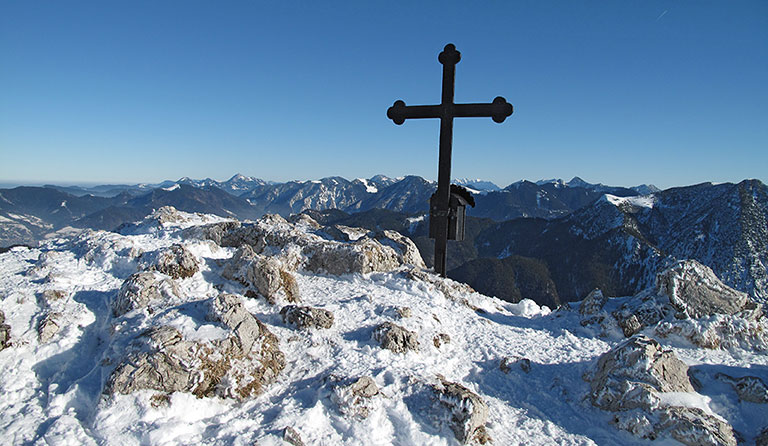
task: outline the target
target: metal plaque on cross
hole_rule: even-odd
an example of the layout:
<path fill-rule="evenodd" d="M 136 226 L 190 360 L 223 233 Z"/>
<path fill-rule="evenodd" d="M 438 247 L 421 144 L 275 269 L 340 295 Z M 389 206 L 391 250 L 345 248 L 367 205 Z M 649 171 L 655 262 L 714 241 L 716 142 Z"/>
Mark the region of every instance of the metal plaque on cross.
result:
<path fill-rule="evenodd" d="M 453 123 L 453 117 L 491 117 L 496 123 L 501 123 L 513 113 L 513 106 L 502 97 L 497 97 L 490 103 L 454 104 L 455 65 L 460 61 L 461 56 L 453 44 L 447 44 L 439 55 L 438 60 L 443 66 L 442 91 L 442 102 L 438 105 L 407 106 L 404 101 L 398 100 L 388 109 L 387 116 L 400 126 L 407 119 L 440 118 L 439 154 L 438 169 L 438 186 L 436 194 L 436 208 L 431 211 L 430 224 L 437 225 L 429 230 L 435 234 L 435 248 L 434 267 L 436 272 L 445 277 L 446 271 L 446 257 L 449 223 L 451 189 L 450 185 Z"/>

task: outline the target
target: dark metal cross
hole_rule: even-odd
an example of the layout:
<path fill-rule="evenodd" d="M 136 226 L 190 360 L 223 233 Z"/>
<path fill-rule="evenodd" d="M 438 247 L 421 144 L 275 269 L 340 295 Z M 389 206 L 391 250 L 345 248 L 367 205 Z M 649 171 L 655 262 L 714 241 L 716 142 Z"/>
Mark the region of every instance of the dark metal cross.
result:
<path fill-rule="evenodd" d="M 438 60 L 443 66 L 442 93 L 442 101 L 440 105 L 406 106 L 404 101 L 398 100 L 387 110 L 387 116 L 400 126 L 407 119 L 440 118 L 441 122 L 440 128 L 437 203 L 437 212 L 433 214 L 436 223 L 435 254 L 435 271 L 445 277 L 446 271 L 446 257 L 448 234 L 451 169 L 453 117 L 491 117 L 496 123 L 501 123 L 513 113 L 513 106 L 502 97 L 497 97 L 490 103 L 454 104 L 455 65 L 460 61 L 460 54 L 453 44 L 447 44 L 439 55 Z"/>

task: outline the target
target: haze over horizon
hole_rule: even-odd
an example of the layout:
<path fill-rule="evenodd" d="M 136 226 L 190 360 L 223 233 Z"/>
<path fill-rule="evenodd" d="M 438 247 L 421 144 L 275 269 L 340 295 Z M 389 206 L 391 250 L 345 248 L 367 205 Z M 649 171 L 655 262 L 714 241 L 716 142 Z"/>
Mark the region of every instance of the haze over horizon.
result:
<path fill-rule="evenodd" d="M 184 177 L 226 180 L 237 172 L 271 181 L 309 180 L 338 175 L 350 179 L 383 174 L 393 177 L 411 174 L 434 180 L 437 174 L 438 121 L 430 120 L 393 125 L 385 111 L 398 98 L 410 105 L 439 103 L 441 75 L 437 54 L 451 41 L 463 55 L 456 72 L 456 102 L 487 102 L 500 95 L 514 105 L 516 112 L 501 125 L 486 119 L 458 119 L 454 129 L 453 178 L 482 178 L 503 187 L 518 180 L 580 177 L 589 182 L 628 187 L 649 182 L 663 189 L 705 182 L 736 182 L 753 178 L 768 182 L 768 86 L 768 2 L 754 1 L 734 3 L 689 0 L 634 3 L 574 2 L 521 2 L 477 5 L 463 2 L 386 3 L 274 3 L 136 2 L 120 4 L 83 1 L 3 2 L 0 6 L 0 64 L 0 184 L 59 184 L 152 183 Z"/>

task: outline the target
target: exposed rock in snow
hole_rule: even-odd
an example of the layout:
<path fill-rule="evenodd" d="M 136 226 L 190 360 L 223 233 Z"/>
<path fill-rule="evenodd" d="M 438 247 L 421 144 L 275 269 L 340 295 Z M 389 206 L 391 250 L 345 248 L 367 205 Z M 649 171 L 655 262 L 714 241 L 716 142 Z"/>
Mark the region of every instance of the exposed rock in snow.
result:
<path fill-rule="evenodd" d="M 665 394 L 676 392 L 695 392 L 687 373 L 689 368 L 670 351 L 664 351 L 656 341 L 645 336 L 639 335 L 629 339 L 599 358 L 595 367 L 585 378 L 590 382 L 592 403 L 601 409 L 619 413 L 616 418 L 617 426 L 645 438 L 655 438 L 667 435 L 687 445 L 721 445 L 736 446 L 736 441 L 730 426 L 722 420 L 698 408 L 669 405 L 664 403 Z"/>
<path fill-rule="evenodd" d="M 522 357 L 517 356 L 513 357 L 506 357 L 501 360 L 499 367 L 502 372 L 508 375 L 514 368 L 518 368 L 524 372 L 529 373 L 531 369 L 531 363 L 529 359 Z"/>
<path fill-rule="evenodd" d="M 579 377 L 597 375 L 598 358 L 625 340 L 616 325 L 603 334 L 581 323 L 592 317 L 616 324 L 610 314 L 633 297 L 609 298 L 590 316 L 571 311 L 551 312 L 527 299 L 515 304 L 480 295 L 467 286 L 408 264 L 395 240 L 364 231 L 357 241 L 331 241 L 307 219 L 291 223 L 273 216 L 242 225 L 203 215 L 179 212 L 164 225 L 150 219 L 126 228 L 122 234 L 99 231 L 60 235 L 36 248 L 17 248 L 0 254 L 0 345 L 6 345 L 13 325 L 13 348 L 0 351 L 0 428 L 12 444 L 284 444 L 428 444 L 444 446 L 461 442 L 513 445 L 579 444 L 617 446 L 633 442 L 616 427 L 646 438 L 672 442 L 731 445 L 728 422 L 749 445 L 759 437 L 766 405 L 744 401 L 715 374 L 735 376 L 751 396 L 762 387 L 747 376 L 768 382 L 766 356 L 744 342 L 731 342 L 729 349 L 705 350 L 672 332 L 663 340 L 697 378 L 696 393 L 684 385 L 683 372 L 660 345 L 648 341 L 636 347 L 613 361 L 631 372 L 601 372 L 607 383 L 604 401 L 635 408 L 608 413 L 588 402 L 595 391 Z M 368 243 L 392 254 L 393 271 L 343 274 L 315 274 L 306 266 L 317 247 L 346 245 L 364 252 L 356 243 Z M 678 320 L 668 298 L 651 289 L 646 294 L 665 309 L 662 320 L 643 329 L 648 335 L 667 324 L 699 330 L 718 323 L 717 336 L 731 338 L 745 329 L 760 331 L 764 323 L 755 310 Z M 257 289 L 254 268 L 275 264 L 301 288 L 303 307 L 278 305 L 246 296 Z M 172 279 L 159 271 L 136 272 L 173 244 L 181 244 L 198 262 L 200 271 L 184 279 Z M 277 273 L 262 289 L 281 283 L 275 295 L 288 301 L 285 277 Z M 295 330 L 293 324 L 328 325 L 329 315 L 312 309 L 333 311 L 333 324 L 323 329 Z M 47 317 L 61 329 L 50 335 L 38 332 Z M 396 353 L 377 346 L 381 342 L 400 352 L 417 349 L 418 354 Z M 434 385 L 437 373 L 450 377 Z"/>
<path fill-rule="evenodd" d="M 366 238 L 350 243 L 329 242 L 318 244 L 305 248 L 305 253 L 308 258 L 306 269 L 313 272 L 324 272 L 336 275 L 352 273 L 366 273 L 386 271 L 392 271 L 403 264 L 398 258 L 398 254 L 393 248 L 383 245 L 375 240 Z"/>
<path fill-rule="evenodd" d="M 222 240 L 226 240 L 227 237 L 241 227 L 241 223 L 238 221 L 225 221 L 223 222 L 213 223 L 201 226 L 194 226 L 187 229 L 183 232 L 185 238 L 195 238 L 212 240 L 212 241 L 221 246 L 229 246 Z"/>
<path fill-rule="evenodd" d="M 373 339 L 380 343 L 382 348 L 388 349 L 396 353 L 404 353 L 410 350 L 418 350 L 419 344 L 417 334 L 391 322 L 384 322 L 373 331 Z"/>
<path fill-rule="evenodd" d="M 659 274 L 656 280 L 657 291 L 659 295 L 667 297 L 674 308 L 679 312 L 694 318 L 700 318 L 716 314 L 733 315 L 745 310 L 750 302 L 746 293 L 737 291 L 727 286 L 721 282 L 710 268 L 694 260 L 685 260 L 677 263 Z"/>
<path fill-rule="evenodd" d="M 229 328 L 232 334 L 225 339 L 203 342 L 186 340 L 176 328 L 165 326 L 153 328 L 139 337 L 138 344 L 117 367 L 108 380 L 107 388 L 110 393 L 130 393 L 138 390 L 149 389 L 171 393 L 179 391 L 192 393 L 200 397 L 213 395 L 242 399 L 257 395 L 262 392 L 263 388 L 274 381 L 285 365 L 284 354 L 278 349 L 278 340 L 265 326 L 246 310 L 242 300 L 235 295 L 221 294 L 212 301 L 210 317 L 221 322 Z"/>
<path fill-rule="evenodd" d="M 475 393 L 460 384 L 440 379 L 440 383 L 433 388 L 439 400 L 451 413 L 450 426 L 459 442 L 466 444 L 476 439 L 482 444 L 487 443 L 489 439 L 485 431 L 485 425 L 488 415 L 488 408 L 485 402 Z"/>
<path fill-rule="evenodd" d="M 451 343 L 450 342 L 450 336 L 444 333 L 440 333 L 433 337 L 433 344 L 436 348 L 440 348 L 442 345 Z"/>
<path fill-rule="evenodd" d="M 653 294 L 645 292 L 637 295 L 631 301 L 627 302 L 612 314 L 617 321 L 625 336 L 629 337 L 639 332 L 645 327 L 652 326 L 662 320 L 675 313 L 666 302 L 660 302 L 657 296 Z"/>
<path fill-rule="evenodd" d="M 300 435 L 293 427 L 287 426 L 283 431 L 283 440 L 287 443 L 293 446 L 304 446 L 304 442 L 302 440 Z"/>
<path fill-rule="evenodd" d="M 764 428 L 761 432 L 756 439 L 756 446 L 768 446 L 768 428 Z"/>
<path fill-rule="evenodd" d="M 43 300 L 46 304 L 50 304 L 56 301 L 58 301 L 66 298 L 68 294 L 65 290 L 50 289 L 46 289 L 48 290 L 44 290 L 41 296 Z"/>
<path fill-rule="evenodd" d="M 334 317 L 333 313 L 327 310 L 306 306 L 286 305 L 280 312 L 283 322 L 291 324 L 299 328 L 329 328 L 333 325 Z"/>
<path fill-rule="evenodd" d="M 370 376 L 363 376 L 355 380 L 343 380 L 337 383 L 333 387 L 332 400 L 336 403 L 341 413 L 348 416 L 363 418 L 367 418 L 372 410 L 374 403 L 371 398 L 379 394 L 379 389 L 375 381 Z"/>
<path fill-rule="evenodd" d="M 114 315 L 119 316 L 136 309 L 147 307 L 152 301 L 156 301 L 164 299 L 176 299 L 180 298 L 180 290 L 174 281 L 166 276 L 156 272 L 140 272 L 132 275 L 123 283 L 112 305 Z"/>
<path fill-rule="evenodd" d="M 10 345 L 10 335 L 11 327 L 5 323 L 5 314 L 0 309 L 0 350 L 4 349 Z"/>
<path fill-rule="evenodd" d="M 248 245 L 244 245 L 239 248 L 234 256 L 227 264 L 222 272 L 222 276 L 228 279 L 237 281 L 252 288 L 271 303 L 276 303 L 277 296 L 283 296 L 290 302 L 298 302 L 300 298 L 298 285 L 292 275 L 281 261 L 273 256 L 265 256 L 258 254 Z"/>
<path fill-rule="evenodd" d="M 732 377 L 724 373 L 718 373 L 715 377 L 720 380 L 729 384 L 734 388 L 740 400 L 760 404 L 768 404 L 768 387 L 759 377 L 751 376 L 745 376 L 737 378 Z"/>
<path fill-rule="evenodd" d="M 593 315 L 599 312 L 603 307 L 607 301 L 607 297 L 605 297 L 600 289 L 595 289 L 587 295 L 587 296 L 582 302 L 579 308 L 580 315 Z"/>
<path fill-rule="evenodd" d="M 427 268 L 414 242 L 409 238 L 404 236 L 398 232 L 390 230 L 384 230 L 374 234 L 373 238 L 377 240 L 384 245 L 392 247 L 397 251 L 400 263 L 414 266 L 418 268 Z"/>
<path fill-rule="evenodd" d="M 169 276 L 174 279 L 181 279 L 190 277 L 199 271 L 200 267 L 198 261 L 192 253 L 182 244 L 175 244 L 167 248 L 155 252 L 149 253 L 144 253 L 140 259 L 140 263 L 144 264 L 144 268 L 151 271 L 158 271 Z"/>
<path fill-rule="evenodd" d="M 320 229 L 321 225 L 316 221 L 308 215 L 302 213 L 299 214 L 292 214 L 288 219 L 289 222 L 300 226 L 304 226 L 313 230 Z"/>
<path fill-rule="evenodd" d="M 708 414 L 699 408 L 679 407 L 667 407 L 661 410 L 659 428 L 662 432 L 667 432 L 674 439 L 688 446 L 736 446 L 737 442 L 730 425 L 719 418 Z"/>
<path fill-rule="evenodd" d="M 409 307 L 398 307 L 396 310 L 398 316 L 402 319 L 412 317 L 412 309 Z"/>
<path fill-rule="evenodd" d="M 655 334 L 661 337 L 678 336 L 698 346 L 713 349 L 740 347 L 760 351 L 768 351 L 768 322 L 763 313 L 762 306 L 751 301 L 746 294 L 733 290 L 722 283 L 709 268 L 694 261 L 681 261 L 658 274 L 656 287 L 644 290 L 611 313 L 626 336 L 631 336 L 648 327 L 652 327 Z M 585 300 L 581 307 L 592 304 Z M 590 323 L 594 321 L 588 320 L 583 323 Z"/>
<path fill-rule="evenodd" d="M 62 321 L 61 320 L 63 315 L 61 313 L 51 312 L 46 315 L 40 322 L 38 329 L 38 333 L 41 343 L 45 343 L 49 341 L 59 332 Z"/>
<path fill-rule="evenodd" d="M 651 409 L 658 405 L 660 392 L 694 392 L 686 373 L 689 368 L 670 351 L 663 351 L 656 340 L 640 335 L 628 340 L 600 357 L 592 374 L 589 378 L 592 391 L 590 395 L 594 405 L 605 410 L 613 411 L 628 410 L 636 408 Z"/>

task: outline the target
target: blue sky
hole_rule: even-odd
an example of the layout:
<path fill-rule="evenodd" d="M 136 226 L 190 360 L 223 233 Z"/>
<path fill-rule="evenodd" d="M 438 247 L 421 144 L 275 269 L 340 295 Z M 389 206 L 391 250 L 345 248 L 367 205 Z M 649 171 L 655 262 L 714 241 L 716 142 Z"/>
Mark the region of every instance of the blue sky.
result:
<path fill-rule="evenodd" d="M 500 94 L 515 106 L 515 113 L 501 125 L 484 118 L 457 119 L 454 126 L 453 177 L 487 178 L 503 186 L 520 179 L 569 178 L 577 175 L 589 181 L 620 185 L 653 183 L 661 187 L 756 178 L 768 183 L 768 1 L 534 1 L 388 2 L 194 1 L 0 1 L 0 183 L 154 182 L 182 177 L 225 179 L 236 173 L 281 181 L 339 175 L 347 178 L 414 174 L 435 180 L 437 173 L 438 120 L 417 120 L 397 126 L 386 118 L 386 110 L 397 98 L 414 105 L 440 102 L 441 67 L 436 57 L 448 41 L 463 54 L 456 73 L 456 102 L 487 102 Z"/>

